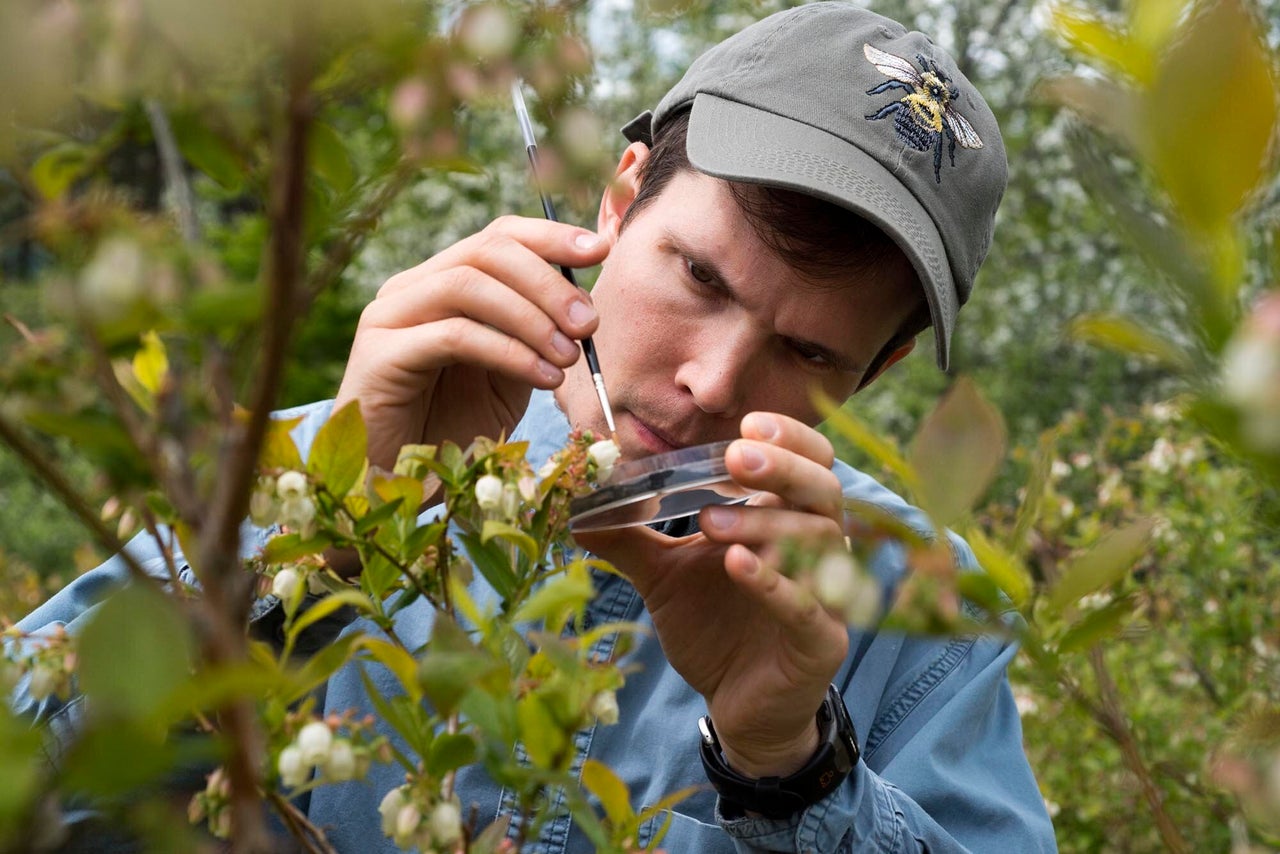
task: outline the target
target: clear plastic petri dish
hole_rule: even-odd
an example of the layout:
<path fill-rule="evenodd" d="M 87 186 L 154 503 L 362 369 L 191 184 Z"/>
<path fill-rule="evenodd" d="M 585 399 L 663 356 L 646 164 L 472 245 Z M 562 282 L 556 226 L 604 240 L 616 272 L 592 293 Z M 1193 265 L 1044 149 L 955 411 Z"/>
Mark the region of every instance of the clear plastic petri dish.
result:
<path fill-rule="evenodd" d="M 580 533 L 654 524 L 695 515 L 706 505 L 743 503 L 758 491 L 735 484 L 727 472 L 723 456 L 731 440 L 689 447 L 621 463 L 615 467 L 608 482 L 593 492 L 574 500 L 571 505 L 570 532 Z"/>

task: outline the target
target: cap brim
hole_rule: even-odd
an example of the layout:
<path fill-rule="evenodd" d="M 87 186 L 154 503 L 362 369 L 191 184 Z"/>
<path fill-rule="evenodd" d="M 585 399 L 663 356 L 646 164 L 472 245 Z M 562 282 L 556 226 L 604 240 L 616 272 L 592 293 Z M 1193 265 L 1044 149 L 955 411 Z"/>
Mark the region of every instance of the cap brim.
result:
<path fill-rule="evenodd" d="M 746 105 L 702 92 L 695 97 L 688 130 L 687 150 L 690 163 L 701 172 L 724 179 L 771 185 L 805 192 L 856 212 L 883 230 L 904 252 L 920 278 L 933 320 L 939 368 L 947 370 L 950 339 L 959 305 L 943 242 L 930 214 L 894 175 L 869 154 L 826 131 Z"/>

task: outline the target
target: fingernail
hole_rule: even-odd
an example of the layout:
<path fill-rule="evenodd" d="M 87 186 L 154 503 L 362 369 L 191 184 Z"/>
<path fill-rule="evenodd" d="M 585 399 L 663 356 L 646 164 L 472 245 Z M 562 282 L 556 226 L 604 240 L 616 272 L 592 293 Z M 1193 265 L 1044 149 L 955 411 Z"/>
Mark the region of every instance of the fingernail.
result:
<path fill-rule="evenodd" d="M 576 325 L 584 325 L 596 320 L 597 314 L 593 307 L 583 301 L 575 301 L 569 308 L 568 314 L 570 321 Z"/>
<path fill-rule="evenodd" d="M 551 342 L 553 348 L 561 355 L 567 358 L 578 355 L 578 346 L 570 339 L 558 330 L 554 332 Z"/>
<path fill-rule="evenodd" d="M 764 456 L 760 451 L 748 445 L 742 447 L 740 452 L 742 461 L 745 467 L 750 471 L 757 471 L 764 467 L 766 461 Z"/>
<path fill-rule="evenodd" d="M 589 250 L 597 247 L 600 242 L 600 236 L 594 233 L 584 232 L 576 235 L 574 242 L 576 247 L 583 250 Z"/>
<path fill-rule="evenodd" d="M 736 512 L 726 507 L 712 506 L 708 508 L 708 520 L 712 527 L 722 529 L 727 529 L 732 526 L 736 518 Z"/>
<path fill-rule="evenodd" d="M 766 415 L 760 414 L 753 414 L 751 418 L 753 430 L 763 439 L 770 440 L 774 439 L 778 434 L 778 426 L 775 419 Z"/>
<path fill-rule="evenodd" d="M 539 359 L 537 367 L 540 373 L 547 379 L 552 382 L 559 383 L 563 378 L 563 373 L 559 368 L 543 359 Z"/>

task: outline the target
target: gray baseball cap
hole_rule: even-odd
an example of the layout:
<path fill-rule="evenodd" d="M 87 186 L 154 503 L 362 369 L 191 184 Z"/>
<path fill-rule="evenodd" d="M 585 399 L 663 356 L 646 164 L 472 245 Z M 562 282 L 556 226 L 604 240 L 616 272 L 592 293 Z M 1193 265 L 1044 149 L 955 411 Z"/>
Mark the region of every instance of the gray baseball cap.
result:
<path fill-rule="evenodd" d="M 868 10 L 838 2 L 819 2 L 778 13 L 752 25 L 702 54 L 653 110 L 645 112 L 622 129 L 628 139 L 652 144 L 652 132 L 674 113 L 691 108 L 686 152 L 693 167 L 715 177 L 797 190 L 850 209 L 881 228 L 906 254 L 923 284 L 934 327 L 939 367 L 946 370 L 957 311 L 969 299 L 975 275 L 990 246 L 996 210 L 1007 183 L 1007 161 L 994 114 L 951 57 L 924 35 Z"/>

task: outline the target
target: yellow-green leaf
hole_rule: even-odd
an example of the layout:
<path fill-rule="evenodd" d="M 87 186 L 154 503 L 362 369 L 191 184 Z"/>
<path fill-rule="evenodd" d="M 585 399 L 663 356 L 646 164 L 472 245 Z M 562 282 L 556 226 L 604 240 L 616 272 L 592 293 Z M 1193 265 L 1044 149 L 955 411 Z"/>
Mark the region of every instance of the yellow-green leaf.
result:
<path fill-rule="evenodd" d="M 517 701 L 516 716 L 520 739 L 534 766 L 543 769 L 551 769 L 562 758 L 567 745 L 567 736 L 557 724 L 552 714 L 537 694 L 529 693 Z"/>
<path fill-rule="evenodd" d="M 962 377 L 952 387 L 922 425 L 913 440 L 910 452 L 910 465 L 919 478 L 918 495 L 921 505 L 939 526 L 948 526 L 964 517 L 990 484 L 1003 460 L 1005 452 L 1005 430 L 1003 420 L 995 408 L 985 400 L 971 381 Z"/>
<path fill-rule="evenodd" d="M 584 568 L 575 572 L 572 568 L 569 572 L 544 584 L 519 608 L 512 619 L 517 622 L 543 620 L 559 622 L 567 611 L 580 608 L 594 597 L 595 591 L 590 579 Z"/>
<path fill-rule="evenodd" d="M 286 653 L 292 649 L 298 638 L 304 630 L 320 620 L 329 616 L 341 608 L 350 606 L 362 613 L 372 613 L 373 609 L 369 600 L 364 594 L 352 589 L 329 595 L 307 608 L 294 622 L 287 632 L 285 642 Z"/>
<path fill-rule="evenodd" d="M 1110 80 L 1075 76 L 1062 76 L 1049 79 L 1037 86 L 1037 95 L 1073 111 L 1089 124 L 1109 134 L 1130 148 L 1140 148 L 1142 138 L 1138 120 L 1140 105 L 1133 91 Z"/>
<path fill-rule="evenodd" d="M 863 421 L 829 398 L 820 395 L 813 398 L 826 423 L 842 437 L 869 455 L 878 463 L 892 471 L 901 481 L 907 493 L 913 497 L 917 492 L 918 486 L 916 473 L 892 441 L 879 436 Z"/>
<path fill-rule="evenodd" d="M 1052 23 L 1054 30 L 1076 50 L 1087 57 L 1102 63 L 1109 71 L 1130 77 L 1139 82 L 1144 82 L 1150 79 L 1154 62 L 1152 54 L 1133 42 L 1119 29 L 1086 10 L 1067 4 L 1060 4 L 1052 10 Z"/>
<path fill-rule="evenodd" d="M 153 395 L 158 394 L 169 368 L 165 346 L 155 331 L 148 331 L 142 335 L 142 347 L 135 353 L 132 364 L 133 372 L 139 383 Z"/>
<path fill-rule="evenodd" d="M 311 135 L 309 141 L 309 153 L 315 172 L 337 192 L 344 193 L 352 188 L 357 176 L 345 143 L 331 125 L 316 121 L 311 127 Z"/>
<path fill-rule="evenodd" d="M 627 786 L 609 767 L 594 759 L 585 759 L 580 776 L 584 787 L 598 798 L 611 824 L 615 827 L 625 826 L 634 819 L 634 812 L 630 805 L 630 796 Z"/>
<path fill-rule="evenodd" d="M 304 467 L 297 447 L 290 433 L 301 420 L 301 417 L 289 419 L 271 419 L 267 426 L 262 446 L 259 465 L 264 469 L 279 469 L 299 471 Z"/>
<path fill-rule="evenodd" d="M 366 466 L 367 440 L 366 428 L 357 401 L 352 400 L 332 413 L 315 437 L 307 463 L 307 470 L 321 480 L 334 496 L 345 496 L 356 484 Z"/>
<path fill-rule="evenodd" d="M 540 557 L 537 543 L 531 535 L 513 525 L 497 520 L 486 520 L 483 525 L 481 533 L 481 542 L 486 544 L 495 537 L 511 543 L 521 550 L 531 562 L 536 562 Z"/>
<path fill-rule="evenodd" d="M 979 563 L 994 582 L 1016 605 L 1021 606 L 1027 601 L 1031 587 L 1031 581 L 1020 561 L 1000 544 L 988 538 L 981 529 L 975 528 L 968 532 L 966 538 L 972 548 Z"/>
<path fill-rule="evenodd" d="M 418 679 L 418 662 L 405 649 L 392 643 L 370 636 L 363 636 L 359 642 L 359 646 L 367 651 L 372 657 L 391 671 L 407 694 L 416 703 L 421 699 L 422 695 Z"/>
<path fill-rule="evenodd" d="M 409 477 L 397 475 L 388 478 L 375 475 L 372 481 L 373 490 L 383 501 L 389 504 L 400 500 L 398 512 L 409 519 L 416 516 L 424 497 L 423 482 Z"/>
<path fill-rule="evenodd" d="M 1186 33 L 1164 54 L 1147 98 L 1143 115 L 1147 158 L 1184 219 L 1207 236 L 1228 233 L 1235 216 L 1255 189 L 1273 177 L 1269 158 L 1276 134 L 1277 94 L 1271 59 L 1251 13 L 1239 0 L 1216 0 L 1190 22 Z"/>
<path fill-rule="evenodd" d="M 1192 360 L 1183 350 L 1172 342 L 1133 320 L 1115 315 L 1092 314 L 1076 318 L 1069 326 L 1071 335 L 1076 338 L 1127 355 L 1133 355 L 1151 358 L 1163 367 L 1183 374 L 1192 369 Z"/>
<path fill-rule="evenodd" d="M 80 177 L 90 162 L 85 149 L 81 144 L 68 142 L 58 145 L 42 154 L 33 165 L 30 171 L 30 180 L 37 190 L 45 199 L 52 200 L 62 197 L 74 181 Z"/>
<path fill-rule="evenodd" d="M 1153 519 L 1144 518 L 1104 534 L 1089 550 L 1071 562 L 1051 590 L 1047 601 L 1050 608 L 1058 612 L 1086 595 L 1110 586 L 1128 573 L 1133 565 L 1143 555 L 1154 526 Z"/>

